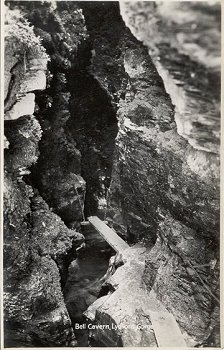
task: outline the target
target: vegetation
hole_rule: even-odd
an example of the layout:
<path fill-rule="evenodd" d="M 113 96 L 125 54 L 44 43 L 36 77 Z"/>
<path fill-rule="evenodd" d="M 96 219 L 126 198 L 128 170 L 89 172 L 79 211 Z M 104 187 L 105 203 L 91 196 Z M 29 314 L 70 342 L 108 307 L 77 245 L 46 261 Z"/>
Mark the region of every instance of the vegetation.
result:
<path fill-rule="evenodd" d="M 35 35 L 34 31 L 33 26 L 31 26 L 29 22 L 22 14 L 18 9 L 10 10 L 6 7 L 5 26 L 5 39 L 12 47 L 13 51 L 17 55 L 23 57 L 24 61 L 24 67 L 26 71 L 26 60 L 27 56 L 38 58 L 47 59 L 49 60 L 49 56 L 47 54 L 45 49 L 41 43 L 41 39 L 39 36 Z"/>

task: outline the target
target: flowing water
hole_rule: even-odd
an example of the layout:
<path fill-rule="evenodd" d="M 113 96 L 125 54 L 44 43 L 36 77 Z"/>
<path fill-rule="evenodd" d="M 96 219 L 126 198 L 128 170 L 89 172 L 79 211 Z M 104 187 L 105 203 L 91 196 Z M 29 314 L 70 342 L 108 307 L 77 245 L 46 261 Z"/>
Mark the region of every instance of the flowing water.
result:
<path fill-rule="evenodd" d="M 88 329 L 75 329 L 77 324 L 86 324 L 86 319 L 83 314 L 90 304 L 91 304 L 98 298 L 103 281 L 102 278 L 107 271 L 109 259 L 115 253 L 110 247 L 91 226 L 83 226 L 83 233 L 86 239 L 86 246 L 79 251 L 77 259 L 72 262 L 69 267 L 68 278 L 63 291 L 66 305 L 70 316 L 76 337 L 78 342 L 78 346 L 89 346 L 88 341 Z"/>

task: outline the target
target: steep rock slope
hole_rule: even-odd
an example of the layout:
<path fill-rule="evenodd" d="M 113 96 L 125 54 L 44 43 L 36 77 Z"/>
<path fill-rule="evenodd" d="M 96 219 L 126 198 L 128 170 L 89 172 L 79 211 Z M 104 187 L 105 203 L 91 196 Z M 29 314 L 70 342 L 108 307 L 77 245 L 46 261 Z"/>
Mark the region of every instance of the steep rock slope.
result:
<path fill-rule="evenodd" d="M 149 291 L 153 290 L 157 296 L 174 316 L 184 332 L 189 345 L 219 345 L 219 154 L 219 62 L 218 57 L 220 53 L 219 12 L 217 5 L 173 5 L 175 11 L 166 12 L 154 3 L 141 2 L 131 3 L 121 2 L 121 13 L 124 20 L 136 37 L 148 45 L 150 51 L 132 36 L 120 17 L 116 3 L 95 4 L 93 9 L 89 3 L 81 3 L 86 21 L 87 28 L 93 41 L 93 54 L 91 70 L 103 87 L 111 94 L 117 113 L 119 130 L 116 140 L 113 170 L 108 199 L 108 219 L 114 229 L 131 243 L 139 242 L 147 248 L 144 281 Z M 209 60 L 202 59 L 201 46 L 209 55 Z M 176 10 L 178 14 L 177 18 L 172 17 Z M 187 19 L 182 15 L 187 11 Z M 177 44 L 172 35 L 179 40 Z M 156 36 L 153 30 L 156 26 Z"/>
<path fill-rule="evenodd" d="M 187 140 L 196 149 L 219 154 L 220 132 L 220 96 L 221 78 L 220 74 L 221 66 L 221 7 L 219 2 L 199 4 L 195 2 L 181 4 L 175 1 L 171 4 L 163 2 L 159 3 L 130 3 L 121 2 L 120 6 L 123 19 L 134 35 L 148 47 L 150 55 L 161 77 L 175 107 L 175 120 L 177 127 L 177 132 Z"/>
<path fill-rule="evenodd" d="M 130 5 L 121 3 L 122 16 L 137 38 L 142 40 L 149 48 L 150 58 L 145 54 L 132 50 L 125 60 L 125 67 L 135 91 L 131 101 L 119 110 L 121 123 L 117 141 L 117 154 L 110 194 L 112 213 L 115 202 L 123 213 L 126 231 L 146 242 L 155 237 L 156 243 L 149 253 L 145 273 L 145 279 L 149 290 L 153 289 L 164 304 L 174 315 L 183 329 L 198 342 L 217 345 L 219 341 L 218 314 L 219 264 L 217 260 L 219 253 L 219 148 L 219 125 L 220 37 L 219 8 L 202 5 L 186 4 L 173 4 L 168 13 L 159 5 L 145 3 Z M 153 75 L 153 66 L 151 58 L 157 69 L 157 77 Z M 169 98 L 161 99 L 166 92 L 170 95 L 172 105 Z M 209 60 L 204 59 L 202 51 L 208 53 Z M 163 80 L 164 86 L 160 82 L 160 75 Z"/>
<path fill-rule="evenodd" d="M 36 108 L 35 101 L 35 91 L 46 88 L 46 74 L 48 57 L 42 45 L 29 23 L 25 18 L 25 14 L 19 10 L 7 10 L 6 18 L 7 28 L 5 43 L 5 75 L 6 79 L 5 102 L 5 133 L 7 140 L 5 154 L 4 224 L 4 280 L 5 346 L 70 346 L 76 343 L 69 316 L 64 301 L 61 288 L 61 275 L 65 267 L 65 258 L 70 251 L 77 248 L 83 241 L 83 236 L 74 230 L 69 230 L 58 216 L 51 211 L 49 207 L 34 189 L 23 180 L 29 175 L 31 166 L 37 161 L 39 154 L 38 146 L 42 133 L 41 127 L 33 113 Z"/>
<path fill-rule="evenodd" d="M 55 7 L 38 3 L 24 4 L 24 8 L 27 12 L 28 19 L 34 26 L 35 33 L 42 38 L 42 43 L 50 57 L 48 76 L 48 85 L 46 90 L 37 96 L 37 101 L 39 108 L 37 115 L 43 131 L 43 135 L 39 146 L 40 152 L 40 156 L 35 166 L 32 170 L 32 179 L 40 191 L 44 198 L 58 215 L 63 219 L 65 223 L 71 227 L 79 228 L 79 222 L 83 220 L 83 205 L 85 197 L 85 182 L 81 176 L 81 156 L 80 151 L 76 148 L 77 143 L 66 126 L 71 116 L 70 111 L 70 100 L 71 96 L 68 83 L 72 70 L 73 65 L 75 65 L 78 47 L 81 41 L 87 37 L 83 15 L 77 5 L 61 2 Z"/>

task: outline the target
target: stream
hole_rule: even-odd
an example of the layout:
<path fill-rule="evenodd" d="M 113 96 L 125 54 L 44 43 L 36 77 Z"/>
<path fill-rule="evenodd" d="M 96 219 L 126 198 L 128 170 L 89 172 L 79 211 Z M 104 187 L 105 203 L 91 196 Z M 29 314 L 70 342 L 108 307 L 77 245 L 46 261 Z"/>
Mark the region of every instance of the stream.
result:
<path fill-rule="evenodd" d="M 83 233 L 86 239 L 85 242 L 85 247 L 79 250 L 77 259 L 73 260 L 69 267 L 67 280 L 63 290 L 64 297 L 66 306 L 69 313 L 77 340 L 79 346 L 89 346 L 89 339 L 88 329 L 75 329 L 76 323 L 81 324 L 86 323 L 86 319 L 83 314 L 92 303 L 98 298 L 103 281 L 101 279 L 105 274 L 107 270 L 110 257 L 116 253 L 111 248 L 105 241 L 90 225 L 88 225 L 83 227 Z"/>

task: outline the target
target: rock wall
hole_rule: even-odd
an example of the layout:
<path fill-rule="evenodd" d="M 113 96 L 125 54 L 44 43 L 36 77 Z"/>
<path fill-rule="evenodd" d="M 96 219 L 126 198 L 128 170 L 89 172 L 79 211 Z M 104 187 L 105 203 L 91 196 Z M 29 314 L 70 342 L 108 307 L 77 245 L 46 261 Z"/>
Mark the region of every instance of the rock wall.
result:
<path fill-rule="evenodd" d="M 125 249 L 121 254 L 111 258 L 106 281 L 104 288 L 108 290 L 107 294 L 102 296 L 91 305 L 85 313 L 89 321 L 99 326 L 97 328 L 92 327 L 91 335 L 100 346 L 115 347 L 129 347 L 140 346 L 157 347 L 154 331 L 150 319 L 150 312 L 157 311 L 157 312 L 166 310 L 163 306 L 156 298 L 153 292 L 149 295 L 142 280 L 144 274 L 145 264 L 145 254 L 146 248 L 138 245 Z M 109 328 L 105 327 L 106 324 Z"/>
<path fill-rule="evenodd" d="M 73 228 L 79 228 L 79 223 L 84 219 L 83 215 L 86 185 L 84 180 L 81 176 L 81 156 L 80 152 L 77 148 L 77 142 L 72 136 L 67 124 L 71 116 L 70 109 L 70 103 L 71 95 L 69 85 L 69 81 L 72 70 L 72 66 L 75 64 L 78 46 L 81 40 L 87 37 L 84 20 L 80 10 L 75 3 L 73 6 L 65 3 L 59 3 L 55 8 L 49 7 L 45 4 L 38 4 L 33 3 L 24 6 L 29 20 L 34 25 L 35 33 L 41 37 L 42 43 L 51 59 L 48 66 L 48 85 L 46 90 L 38 94 L 37 101 L 39 108 L 37 115 L 43 131 L 43 135 L 39 146 L 40 152 L 40 156 L 35 166 L 32 170 L 32 180 L 43 196 L 53 209 L 63 220 L 68 225 Z"/>
<path fill-rule="evenodd" d="M 220 5 L 188 3 L 181 4 L 173 3 L 170 7 L 164 3 L 142 2 L 120 2 L 121 19 L 117 3 L 92 4 L 81 3 L 86 21 L 87 29 L 92 37 L 94 54 L 92 58 L 91 70 L 102 86 L 111 94 L 114 105 L 117 110 L 118 126 L 111 183 L 109 190 L 107 218 L 113 228 L 130 243 L 138 242 L 147 248 L 145 271 L 143 279 L 149 292 L 154 291 L 156 296 L 175 317 L 185 335 L 188 345 L 209 345 L 218 346 L 219 342 L 219 167 L 220 97 Z M 112 312 L 108 311 L 106 315 L 113 318 Z"/>
<path fill-rule="evenodd" d="M 66 259 L 71 251 L 75 251 L 85 238 L 79 233 L 66 227 L 63 221 L 52 210 L 39 194 L 30 176 L 30 169 L 37 161 L 41 150 L 39 146 L 43 131 L 42 123 L 37 120 L 38 113 L 42 106 L 35 103 L 39 96 L 37 91 L 47 89 L 46 85 L 48 72 L 47 67 L 49 56 L 26 18 L 26 13 L 14 7 L 13 11 L 6 8 L 5 68 L 5 135 L 6 139 L 5 160 L 4 220 L 4 277 L 5 347 L 22 346 L 74 346 L 76 342 L 69 315 L 65 305 L 61 287 L 66 269 Z M 77 173 L 73 175 L 72 181 L 79 181 L 84 189 L 84 181 L 78 174 L 79 167 Z M 59 95 L 57 109 L 62 101 L 65 106 L 66 94 Z M 58 138 L 60 124 L 54 137 Z M 47 13 L 49 17 L 53 10 L 48 8 Z M 75 219 L 80 220 L 78 209 Z M 54 178 L 51 173 L 50 181 L 54 183 Z M 72 152 L 78 153 L 73 147 Z"/>
<path fill-rule="evenodd" d="M 158 3 L 130 3 L 121 2 L 120 6 L 123 19 L 134 35 L 145 44 L 160 76 L 162 77 L 166 91 L 168 92 L 175 107 L 175 120 L 178 134 L 184 137 L 194 149 L 206 151 L 210 153 L 219 153 L 220 135 L 220 98 L 221 78 L 220 74 L 221 66 L 221 7 L 220 2 L 199 4 L 195 2 L 181 4 L 177 2 L 170 4 L 164 2 Z"/>
<path fill-rule="evenodd" d="M 66 129 L 72 139 L 76 140 L 77 146 L 81 154 L 81 173 L 86 182 L 85 212 L 85 216 L 95 215 L 98 212 L 102 212 L 106 205 L 106 200 L 107 190 L 110 184 L 114 146 L 117 133 L 117 125 L 116 112 L 112 106 L 111 99 L 99 83 L 89 71 L 90 63 L 88 56 L 91 52 L 91 42 L 84 42 L 80 47 L 78 51 L 78 63 L 73 69 L 69 78 L 69 82 L 71 87 L 71 117 L 67 123 Z"/>

